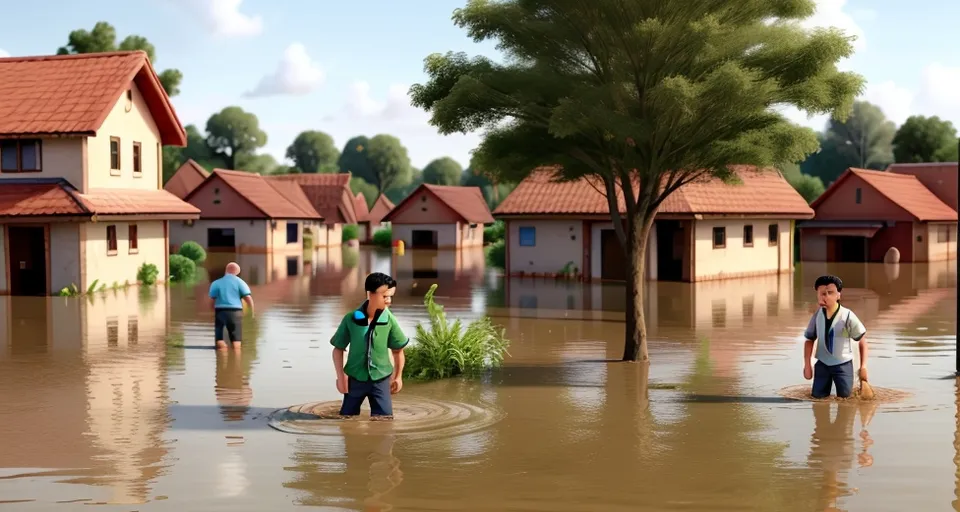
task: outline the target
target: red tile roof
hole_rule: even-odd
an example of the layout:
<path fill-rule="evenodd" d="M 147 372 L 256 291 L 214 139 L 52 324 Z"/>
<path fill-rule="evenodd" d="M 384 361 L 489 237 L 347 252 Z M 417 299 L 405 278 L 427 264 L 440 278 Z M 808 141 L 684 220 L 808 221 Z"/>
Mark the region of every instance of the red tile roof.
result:
<path fill-rule="evenodd" d="M 812 218 L 814 213 L 803 198 L 786 181 L 778 172 L 772 170 L 761 172 L 752 167 L 738 166 L 734 168 L 743 184 L 729 185 L 717 180 L 702 180 L 689 183 L 674 192 L 661 203 L 659 213 L 692 215 L 697 214 L 777 215 L 789 218 Z M 609 216 L 609 208 L 602 183 L 599 179 L 587 178 L 570 182 L 556 182 L 553 168 L 540 168 L 522 181 L 517 187 L 495 210 L 495 215 L 596 215 Z M 618 201 L 621 213 L 627 212 L 622 192 L 618 187 Z"/>
<path fill-rule="evenodd" d="M 886 170 L 893 173 L 913 175 L 936 196 L 946 204 L 955 210 L 958 210 L 958 174 L 960 174 L 960 164 L 956 162 L 946 162 L 942 163 L 925 163 L 891 164 Z"/>
<path fill-rule="evenodd" d="M 117 102 L 132 83 L 136 84 L 146 103 L 158 128 L 163 145 L 186 146 L 186 134 L 146 54 L 140 51 L 72 55 L 0 58 L 0 135 L 30 136 L 61 135 L 95 135 Z"/>
<path fill-rule="evenodd" d="M 274 176 L 269 176 L 268 180 L 291 181 L 300 185 L 313 206 L 324 218 L 325 223 L 330 224 L 340 223 L 349 224 L 357 224 L 358 220 L 356 210 L 355 198 L 349 187 L 349 181 L 351 177 L 350 173 L 324 174 L 294 174 Z"/>
<path fill-rule="evenodd" d="M 395 207 L 382 220 L 390 223 L 403 210 L 405 205 L 421 193 L 430 193 L 449 207 L 468 223 L 489 224 L 495 222 L 479 187 L 467 186 L 445 186 L 426 184 L 422 184 Z"/>
<path fill-rule="evenodd" d="M 383 193 L 377 199 L 372 209 L 371 209 L 367 219 L 372 225 L 380 224 L 386 216 L 388 214 L 396 207 Z"/>
<path fill-rule="evenodd" d="M 182 199 L 186 197 L 208 177 L 210 173 L 195 161 L 191 159 L 184 163 L 168 181 L 164 186 L 164 189 Z"/>
<path fill-rule="evenodd" d="M 843 182 L 851 176 L 857 176 L 882 195 L 921 222 L 928 221 L 957 221 L 958 217 L 957 211 L 946 205 L 927 188 L 914 175 L 850 168 L 831 184 L 824 193 L 810 205 L 815 209 L 834 193 Z"/>
<path fill-rule="evenodd" d="M 370 213 L 365 197 L 362 192 L 358 192 L 355 197 L 355 210 L 358 222 L 365 222 L 369 220 L 368 218 Z"/>
<path fill-rule="evenodd" d="M 113 189 L 93 189 L 85 194 L 80 194 L 70 183 L 63 179 L 9 179 L 0 181 L 0 217 L 52 216 L 137 215 L 170 215 L 199 217 L 198 209 L 165 191 L 157 190 Z"/>
<path fill-rule="evenodd" d="M 241 171 L 215 169 L 206 181 L 219 180 L 232 189 L 240 196 L 262 213 L 265 218 L 278 219 L 299 219 L 322 220 L 320 214 L 312 207 L 301 189 L 293 182 L 277 183 L 258 174 Z M 188 202 L 203 187 L 196 187 L 186 198 Z"/>

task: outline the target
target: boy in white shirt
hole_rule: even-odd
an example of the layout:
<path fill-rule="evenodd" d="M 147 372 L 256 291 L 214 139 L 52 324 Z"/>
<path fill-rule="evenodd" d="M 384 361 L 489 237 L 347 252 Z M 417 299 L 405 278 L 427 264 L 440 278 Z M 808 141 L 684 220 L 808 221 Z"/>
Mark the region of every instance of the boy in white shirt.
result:
<path fill-rule="evenodd" d="M 817 278 L 815 284 L 820 308 L 812 317 L 804 333 L 805 340 L 803 377 L 809 381 L 813 377 L 812 392 L 813 398 L 824 398 L 830 395 L 832 387 L 836 386 L 837 397 L 846 398 L 852 395 L 855 382 L 854 363 L 854 343 L 858 346 L 860 364 L 859 373 L 860 379 L 867 380 L 867 344 L 865 339 L 866 329 L 857 316 L 839 303 L 843 286 L 842 281 L 837 276 L 828 275 Z M 817 363 L 811 367 L 811 360 L 815 342 Z"/>

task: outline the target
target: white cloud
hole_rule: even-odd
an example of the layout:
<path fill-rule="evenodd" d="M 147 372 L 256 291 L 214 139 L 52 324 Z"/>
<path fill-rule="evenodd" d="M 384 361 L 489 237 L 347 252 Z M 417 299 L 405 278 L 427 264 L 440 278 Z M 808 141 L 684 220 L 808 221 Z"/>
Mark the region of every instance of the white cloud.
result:
<path fill-rule="evenodd" d="M 949 67 L 939 63 L 932 63 L 925 67 L 922 73 L 920 93 L 917 97 L 917 110 L 927 115 L 936 115 L 951 120 L 960 128 L 960 96 L 956 91 L 956 84 L 960 83 L 960 67 Z"/>
<path fill-rule="evenodd" d="M 240 12 L 240 7 L 243 0 L 174 0 L 183 7 L 198 14 L 201 22 L 216 36 L 225 37 L 246 37 L 260 35 L 263 30 L 263 20 L 261 15 L 248 15 Z"/>
<path fill-rule="evenodd" d="M 9 53 L 1 48 L 0 49 L 0 58 L 7 57 L 11 56 L 10 55 Z"/>
<path fill-rule="evenodd" d="M 365 81 L 356 81 L 350 85 L 346 106 L 347 113 L 360 116 L 385 120 L 415 121 L 425 123 L 429 118 L 428 114 L 422 110 L 412 106 L 408 94 L 409 87 L 403 84 L 393 84 L 388 87 L 386 98 L 382 101 L 375 99 L 371 94 L 372 90 L 370 84 Z"/>
<path fill-rule="evenodd" d="M 261 97 L 279 95 L 302 95 L 310 93 L 322 85 L 325 79 L 325 73 L 318 63 L 312 60 L 302 43 L 294 43 L 287 47 L 275 71 L 264 76 L 253 90 L 244 94 L 245 97 Z"/>
<path fill-rule="evenodd" d="M 847 0 L 816 0 L 817 9 L 814 15 L 804 21 L 802 25 L 807 28 L 824 27 L 833 27 L 841 29 L 847 36 L 855 36 L 856 38 L 852 43 L 855 51 L 862 51 L 865 47 L 866 43 L 864 31 L 851 14 L 845 10 Z"/>
<path fill-rule="evenodd" d="M 914 98 L 913 92 L 908 89 L 898 86 L 894 81 L 887 81 L 872 85 L 868 83 L 865 92 L 861 98 L 862 99 L 878 106 L 883 112 L 888 119 L 899 125 L 903 123 L 912 113 Z"/>

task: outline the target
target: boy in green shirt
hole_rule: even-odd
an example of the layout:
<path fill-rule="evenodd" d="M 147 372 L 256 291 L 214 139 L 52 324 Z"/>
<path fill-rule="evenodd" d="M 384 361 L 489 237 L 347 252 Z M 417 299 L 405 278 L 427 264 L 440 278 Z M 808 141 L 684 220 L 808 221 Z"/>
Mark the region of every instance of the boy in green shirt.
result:
<path fill-rule="evenodd" d="M 337 373 L 337 389 L 344 397 L 340 412 L 340 416 L 358 416 L 364 399 L 369 399 L 372 417 L 389 417 L 393 415 L 391 394 L 398 393 L 402 388 L 402 373 L 405 360 L 403 350 L 409 342 L 389 309 L 397 284 L 393 278 L 379 271 L 366 276 L 365 285 L 367 299 L 359 308 L 346 315 L 332 338 L 334 367 Z M 347 351 L 347 359 L 344 365 L 344 351 Z"/>

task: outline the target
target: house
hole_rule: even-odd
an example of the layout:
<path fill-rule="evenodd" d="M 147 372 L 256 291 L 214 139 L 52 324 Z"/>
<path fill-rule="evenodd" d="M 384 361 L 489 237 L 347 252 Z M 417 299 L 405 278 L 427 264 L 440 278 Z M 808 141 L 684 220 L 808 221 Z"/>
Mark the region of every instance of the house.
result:
<path fill-rule="evenodd" d="M 801 242 L 801 259 L 805 261 L 834 262 L 882 262 L 887 251 L 893 247 L 900 251 L 900 262 L 909 263 L 956 259 L 957 211 L 943 202 L 914 175 L 852 168 L 846 171 L 810 205 L 817 212 L 813 220 L 799 225 Z"/>
<path fill-rule="evenodd" d="M 370 212 L 365 197 L 362 192 L 358 192 L 355 198 L 355 210 L 357 218 L 358 232 L 358 239 L 362 242 L 369 242 L 371 238 L 372 234 L 370 230 L 370 224 L 368 219 Z"/>
<path fill-rule="evenodd" d="M 216 169 L 185 197 L 186 201 L 200 210 L 200 220 L 189 220 L 171 226 L 171 243 L 175 248 L 188 241 L 194 241 L 205 247 L 207 251 L 235 254 L 256 254 L 267 255 L 266 267 L 274 274 L 277 266 L 288 265 L 286 275 L 299 275 L 302 271 L 303 231 L 319 225 L 323 219 L 314 208 L 300 186 L 291 181 L 272 180 L 254 173 Z"/>
<path fill-rule="evenodd" d="M 182 165 L 164 186 L 164 189 L 181 199 L 183 199 L 191 192 L 208 178 L 210 173 L 195 161 L 190 159 Z"/>
<path fill-rule="evenodd" d="M 350 173 L 341 173 L 339 174 L 295 174 L 267 177 L 271 180 L 288 181 L 299 184 L 315 209 L 324 219 L 323 223 L 310 231 L 315 248 L 324 247 L 333 247 L 342 245 L 342 229 L 344 224 L 358 224 L 355 198 L 349 187 Z"/>
<path fill-rule="evenodd" d="M 73 284 L 82 290 L 97 282 L 108 286 L 137 282 L 138 269 L 146 263 L 157 266 L 160 280 L 168 275 L 168 221 L 198 219 L 199 210 L 162 189 L 162 145 L 186 146 L 186 133 L 144 51 L 73 55 L 0 58 L 0 245 L 0 294 L 39 295 L 54 293 Z"/>
<path fill-rule="evenodd" d="M 696 181 L 686 184 L 666 198 L 661 205 L 647 243 L 646 268 L 648 280 L 697 281 L 776 274 L 793 270 L 793 225 L 796 220 L 812 218 L 813 212 L 802 197 L 775 171 L 758 172 L 755 168 L 737 167 L 734 171 L 743 183 L 726 184 L 717 180 Z M 627 266 L 620 242 L 615 233 L 602 185 L 587 177 L 577 181 L 557 182 L 553 168 L 541 168 L 532 173 L 496 208 L 494 215 L 506 223 L 506 270 L 508 275 L 553 274 L 576 267 L 586 279 L 622 281 L 627 278 Z"/>
<path fill-rule="evenodd" d="M 407 248 L 453 249 L 482 246 L 484 225 L 492 224 L 494 220 L 479 187 L 445 186 L 422 184 L 387 214 L 381 221 L 391 223 L 394 241 L 402 240 Z"/>
<path fill-rule="evenodd" d="M 936 163 L 908 163 L 892 164 L 886 168 L 888 172 L 915 176 L 919 181 L 944 203 L 957 211 L 958 207 L 958 176 L 960 172 L 960 164 L 956 162 L 940 162 Z"/>
<path fill-rule="evenodd" d="M 379 195 L 372 209 L 368 209 L 365 199 L 362 192 L 357 194 L 356 202 L 356 208 L 360 230 L 360 237 L 361 242 L 368 243 L 372 241 L 372 237 L 375 232 L 389 225 L 388 223 L 383 222 L 384 217 L 394 208 L 394 204 L 383 194 Z"/>

